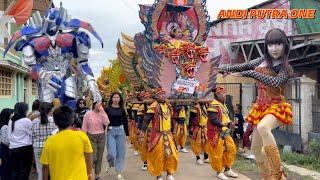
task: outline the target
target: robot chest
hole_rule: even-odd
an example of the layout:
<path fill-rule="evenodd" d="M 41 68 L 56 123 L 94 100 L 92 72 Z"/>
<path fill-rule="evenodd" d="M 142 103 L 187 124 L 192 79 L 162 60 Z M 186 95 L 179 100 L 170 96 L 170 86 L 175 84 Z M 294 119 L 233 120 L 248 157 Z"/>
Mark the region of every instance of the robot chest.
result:
<path fill-rule="evenodd" d="M 46 36 L 44 36 L 32 39 L 30 42 L 30 43 L 34 48 L 36 52 L 44 56 L 48 56 L 49 55 L 49 51 L 47 51 L 51 48 L 59 48 L 62 50 L 61 53 L 66 53 L 73 47 L 74 41 L 74 36 L 71 34 L 61 34 L 56 37 L 57 38 L 51 39 Z"/>

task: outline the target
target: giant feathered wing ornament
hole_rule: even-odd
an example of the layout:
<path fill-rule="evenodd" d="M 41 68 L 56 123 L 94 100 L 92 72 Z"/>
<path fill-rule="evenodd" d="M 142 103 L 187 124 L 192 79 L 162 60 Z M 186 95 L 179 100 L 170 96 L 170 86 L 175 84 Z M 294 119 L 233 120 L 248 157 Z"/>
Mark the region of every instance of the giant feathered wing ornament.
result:
<path fill-rule="evenodd" d="M 118 53 L 117 53 L 121 68 L 126 77 L 134 88 L 137 89 L 140 87 L 141 83 L 141 81 L 139 75 L 135 69 L 135 67 L 137 64 L 137 63 L 133 56 L 131 54 L 135 52 L 131 50 L 130 47 L 123 43 L 122 45 L 119 39 L 117 43 L 117 44 L 117 49 Z"/>

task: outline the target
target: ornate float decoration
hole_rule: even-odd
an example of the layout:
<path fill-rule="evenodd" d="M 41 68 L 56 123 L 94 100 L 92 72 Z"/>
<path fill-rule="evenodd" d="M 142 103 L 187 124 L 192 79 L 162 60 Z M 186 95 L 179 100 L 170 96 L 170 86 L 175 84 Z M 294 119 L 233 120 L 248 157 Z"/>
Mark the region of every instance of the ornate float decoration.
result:
<path fill-rule="evenodd" d="M 111 93 L 117 91 L 125 93 L 125 91 L 130 91 L 132 88 L 129 82 L 126 78 L 121 67 L 119 59 L 115 59 L 113 60 L 109 60 L 110 64 L 111 64 L 110 67 L 105 67 L 101 70 L 101 74 L 97 80 L 97 84 L 101 94 L 104 99 L 108 99 L 110 97 Z"/>
<path fill-rule="evenodd" d="M 118 56 L 124 74 L 135 91 L 148 88 L 155 88 L 160 86 L 165 90 L 168 97 L 176 99 L 202 98 L 215 86 L 216 74 L 213 74 L 213 68 L 217 66 L 219 57 L 212 57 L 208 48 L 205 44 L 206 37 L 210 28 L 209 23 L 209 17 L 206 8 L 206 0 L 157 0 L 151 5 L 140 5 L 139 15 L 141 22 L 145 27 L 145 31 L 137 34 L 133 37 L 123 34 L 117 44 Z"/>

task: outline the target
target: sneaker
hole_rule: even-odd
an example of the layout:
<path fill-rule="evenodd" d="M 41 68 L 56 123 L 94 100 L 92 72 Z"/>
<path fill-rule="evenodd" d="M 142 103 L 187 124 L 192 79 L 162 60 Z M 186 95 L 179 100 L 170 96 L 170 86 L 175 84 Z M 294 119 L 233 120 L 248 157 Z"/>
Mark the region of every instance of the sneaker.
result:
<path fill-rule="evenodd" d="M 184 153 L 188 153 L 189 151 L 187 149 L 183 148 L 184 149 L 179 150 Z"/>
<path fill-rule="evenodd" d="M 138 151 L 134 151 L 134 156 L 138 156 L 139 155 Z"/>
<path fill-rule="evenodd" d="M 207 158 L 208 159 L 204 159 L 203 162 L 206 163 L 210 163 L 209 159 Z"/>
<path fill-rule="evenodd" d="M 220 173 L 216 175 L 217 178 L 223 180 L 228 180 L 229 178 L 224 175 L 226 174 L 222 173 Z"/>
<path fill-rule="evenodd" d="M 124 180 L 124 177 L 120 174 L 119 173 L 116 177 L 116 180 Z"/>
<path fill-rule="evenodd" d="M 253 154 L 249 154 L 251 155 L 247 155 L 246 158 L 249 159 L 255 159 L 255 155 Z"/>
<path fill-rule="evenodd" d="M 204 164 L 203 160 L 199 159 L 195 161 L 197 162 L 196 163 L 199 165 L 204 165 Z"/>
<path fill-rule="evenodd" d="M 174 175 L 168 175 L 166 179 L 169 180 L 174 180 L 176 179 L 172 176 Z"/>
<path fill-rule="evenodd" d="M 146 164 L 145 164 L 140 168 L 144 171 L 148 171 L 146 170 L 148 169 Z"/>
<path fill-rule="evenodd" d="M 229 177 L 236 178 L 238 177 L 238 174 L 234 172 L 232 172 L 234 171 L 230 169 L 230 170 L 224 172 L 225 175 Z"/>
<path fill-rule="evenodd" d="M 158 177 L 157 176 L 156 180 L 163 180 L 162 176 Z"/>

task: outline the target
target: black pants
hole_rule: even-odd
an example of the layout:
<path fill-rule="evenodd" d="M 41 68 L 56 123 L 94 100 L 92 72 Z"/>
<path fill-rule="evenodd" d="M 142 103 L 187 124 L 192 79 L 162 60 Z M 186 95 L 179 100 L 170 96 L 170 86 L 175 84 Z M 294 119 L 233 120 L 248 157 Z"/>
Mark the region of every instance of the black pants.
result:
<path fill-rule="evenodd" d="M 9 156 L 9 148 L 8 146 L 1 143 L 0 146 L 0 156 L 1 160 L 0 173 L 0 179 L 3 180 L 10 179 L 10 173 L 9 169 L 10 171 Z"/>
<path fill-rule="evenodd" d="M 11 163 L 11 180 L 28 180 L 31 169 L 32 161 L 32 145 L 28 146 L 26 146 L 9 150 L 9 155 Z"/>

